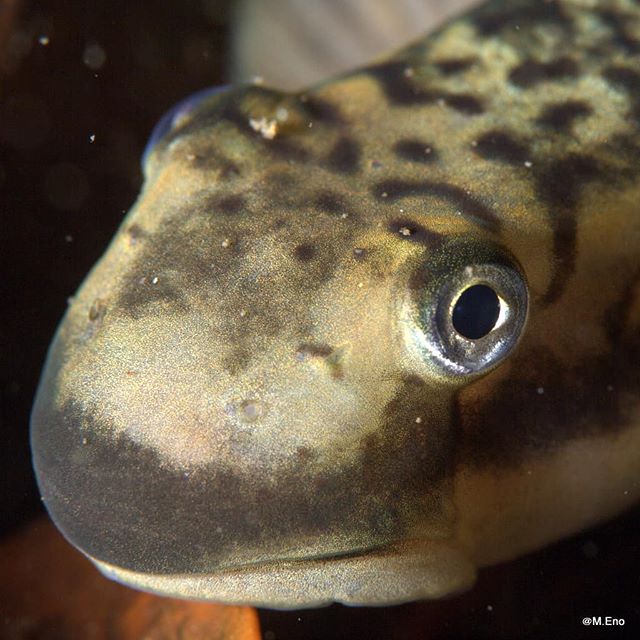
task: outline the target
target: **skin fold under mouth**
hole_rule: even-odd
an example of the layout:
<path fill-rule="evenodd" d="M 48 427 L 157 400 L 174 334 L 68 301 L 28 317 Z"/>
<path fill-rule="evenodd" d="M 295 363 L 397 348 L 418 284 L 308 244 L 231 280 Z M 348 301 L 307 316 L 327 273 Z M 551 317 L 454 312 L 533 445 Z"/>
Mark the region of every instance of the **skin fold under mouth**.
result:
<path fill-rule="evenodd" d="M 230 604 L 240 602 L 256 606 L 280 609 L 312 608 L 336 602 L 352 606 L 381 606 L 437 597 L 466 589 L 473 583 L 476 573 L 474 566 L 461 552 L 442 541 L 426 540 L 414 540 L 388 545 L 356 554 L 297 560 L 285 560 L 244 566 L 215 573 L 167 575 L 147 574 L 126 570 L 107 563 L 92 559 L 105 576 L 139 589 L 174 597 L 214 601 Z"/>

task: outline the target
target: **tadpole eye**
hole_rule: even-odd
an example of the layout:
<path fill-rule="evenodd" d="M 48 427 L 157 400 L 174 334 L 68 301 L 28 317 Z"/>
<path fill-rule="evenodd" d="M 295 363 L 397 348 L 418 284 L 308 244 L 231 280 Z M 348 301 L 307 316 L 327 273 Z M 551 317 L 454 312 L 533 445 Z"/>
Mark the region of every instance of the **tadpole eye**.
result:
<path fill-rule="evenodd" d="M 146 145 L 143 154 L 141 163 L 143 167 L 156 144 L 174 129 L 182 124 L 203 101 L 226 90 L 228 85 L 221 86 L 204 89 L 195 93 L 180 101 L 168 110 L 159 120 L 154 127 Z"/>
<path fill-rule="evenodd" d="M 519 266 L 500 247 L 491 243 L 459 242 L 447 246 L 438 254 L 431 256 L 423 271 L 424 286 L 416 301 L 417 323 L 407 322 L 411 342 L 427 365 L 435 368 L 442 374 L 453 377 L 476 374 L 486 371 L 504 359 L 518 343 L 524 328 L 528 312 L 528 287 Z"/>
<path fill-rule="evenodd" d="M 454 306 L 452 314 L 452 323 L 455 330 L 462 336 L 471 340 L 477 340 L 489 334 L 496 324 L 499 317 L 501 305 L 500 299 L 497 294 L 490 286 L 483 284 L 477 284 L 469 287 L 461 293 Z"/>

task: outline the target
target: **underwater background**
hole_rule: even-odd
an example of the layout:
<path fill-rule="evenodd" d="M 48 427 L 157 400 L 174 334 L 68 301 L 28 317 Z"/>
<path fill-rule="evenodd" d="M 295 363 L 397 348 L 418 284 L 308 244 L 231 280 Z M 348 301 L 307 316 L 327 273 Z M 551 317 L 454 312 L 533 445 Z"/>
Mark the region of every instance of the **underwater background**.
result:
<path fill-rule="evenodd" d="M 19 600 L 18 585 L 25 590 L 23 602 L 28 602 L 28 580 L 17 580 L 15 572 L 33 573 L 39 581 L 55 580 L 54 572 L 43 572 L 38 564 L 37 538 L 28 537 L 31 523 L 44 515 L 31 468 L 28 434 L 29 414 L 38 378 L 52 334 L 77 286 L 101 254 L 141 186 L 140 158 L 151 128 L 166 109 L 194 91 L 226 82 L 232 1 L 202 0 L 127 2 L 123 0 L 0 0 L 0 496 L 0 638 L 75 638 L 62 621 L 38 617 L 35 607 L 29 618 L 29 603 L 19 617 L 5 603 Z M 612 521 L 513 562 L 481 571 L 477 585 L 470 592 L 440 601 L 371 609 L 339 607 L 288 612 L 258 611 L 263 637 L 271 640 L 365 638 L 440 638 L 579 638 L 640 637 L 640 507 Z M 623 628 L 583 627 L 584 616 L 609 616 L 626 620 Z M 98 612 L 86 637 L 122 637 L 102 630 Z M 148 637 L 184 638 L 209 637 L 168 632 Z M 53 559 L 63 565 L 74 552 L 70 549 Z"/>

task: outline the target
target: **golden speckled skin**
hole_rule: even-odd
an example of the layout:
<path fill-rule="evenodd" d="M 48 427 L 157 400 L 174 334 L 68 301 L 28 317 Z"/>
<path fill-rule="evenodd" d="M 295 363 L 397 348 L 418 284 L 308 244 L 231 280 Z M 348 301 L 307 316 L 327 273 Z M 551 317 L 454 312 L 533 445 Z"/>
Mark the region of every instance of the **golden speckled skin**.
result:
<path fill-rule="evenodd" d="M 443 595 L 470 585 L 477 567 L 508 559 L 604 519 L 635 503 L 640 493 L 640 4 L 637 0 L 492 1 L 386 61 L 300 94 L 284 94 L 254 86 L 231 90 L 206 100 L 174 126 L 148 157 L 144 190 L 107 251 L 75 297 L 52 345 L 31 420 L 34 461 L 43 497 L 54 520 L 69 539 L 115 579 L 160 593 L 279 607 L 309 606 L 335 600 L 352 604 L 377 604 Z M 462 289 L 486 278 L 501 295 L 506 320 L 478 343 L 461 340 L 446 319 Z"/>

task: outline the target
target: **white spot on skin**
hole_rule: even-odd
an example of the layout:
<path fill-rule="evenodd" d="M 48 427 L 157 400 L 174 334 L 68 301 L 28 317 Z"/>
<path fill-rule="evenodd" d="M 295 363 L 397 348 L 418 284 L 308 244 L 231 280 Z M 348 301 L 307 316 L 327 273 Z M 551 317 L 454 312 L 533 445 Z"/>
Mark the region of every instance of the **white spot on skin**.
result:
<path fill-rule="evenodd" d="M 493 612 L 493 606 L 491 605 L 487 605 L 487 611 L 491 612 L 492 610 Z"/>
<path fill-rule="evenodd" d="M 472 148 L 473 147 L 477 147 L 478 146 L 478 142 L 477 140 L 473 140 L 471 143 Z"/>
<path fill-rule="evenodd" d="M 259 133 L 264 138 L 268 140 L 274 139 L 277 134 L 277 128 L 278 124 L 276 120 L 270 120 L 264 117 L 258 119 L 250 118 L 249 123 L 253 130 Z"/>
<path fill-rule="evenodd" d="M 399 233 L 403 236 L 407 237 L 411 235 L 412 233 L 411 229 L 410 229 L 406 227 L 402 227 L 399 229 Z"/>
<path fill-rule="evenodd" d="M 89 137 L 90 143 L 94 143 L 96 138 L 95 134 L 91 134 Z"/>
<path fill-rule="evenodd" d="M 415 418 L 415 421 L 417 424 L 421 424 L 422 422 L 422 417 L 419 416 Z"/>
<path fill-rule="evenodd" d="M 406 67 L 403 71 L 403 73 L 404 77 L 409 78 L 414 76 L 415 74 L 414 70 L 410 67 Z"/>
<path fill-rule="evenodd" d="M 283 107 L 279 107 L 276 112 L 276 119 L 280 122 L 285 122 L 288 118 L 289 113 L 287 108 Z"/>
<path fill-rule="evenodd" d="M 231 246 L 232 243 L 230 239 L 229 238 L 225 238 L 221 243 L 221 245 L 223 248 L 227 248 Z"/>
<path fill-rule="evenodd" d="M 531 168 L 532 166 L 532 162 L 530 161 L 526 161 L 525 160 L 524 165 L 527 168 Z"/>
<path fill-rule="evenodd" d="M 541 386 L 537 388 L 536 391 L 538 395 L 543 395 L 545 391 L 544 389 L 545 388 Z"/>
<path fill-rule="evenodd" d="M 151 279 L 151 283 L 155 285 L 156 284 L 159 282 L 159 278 L 156 276 L 155 276 Z"/>

